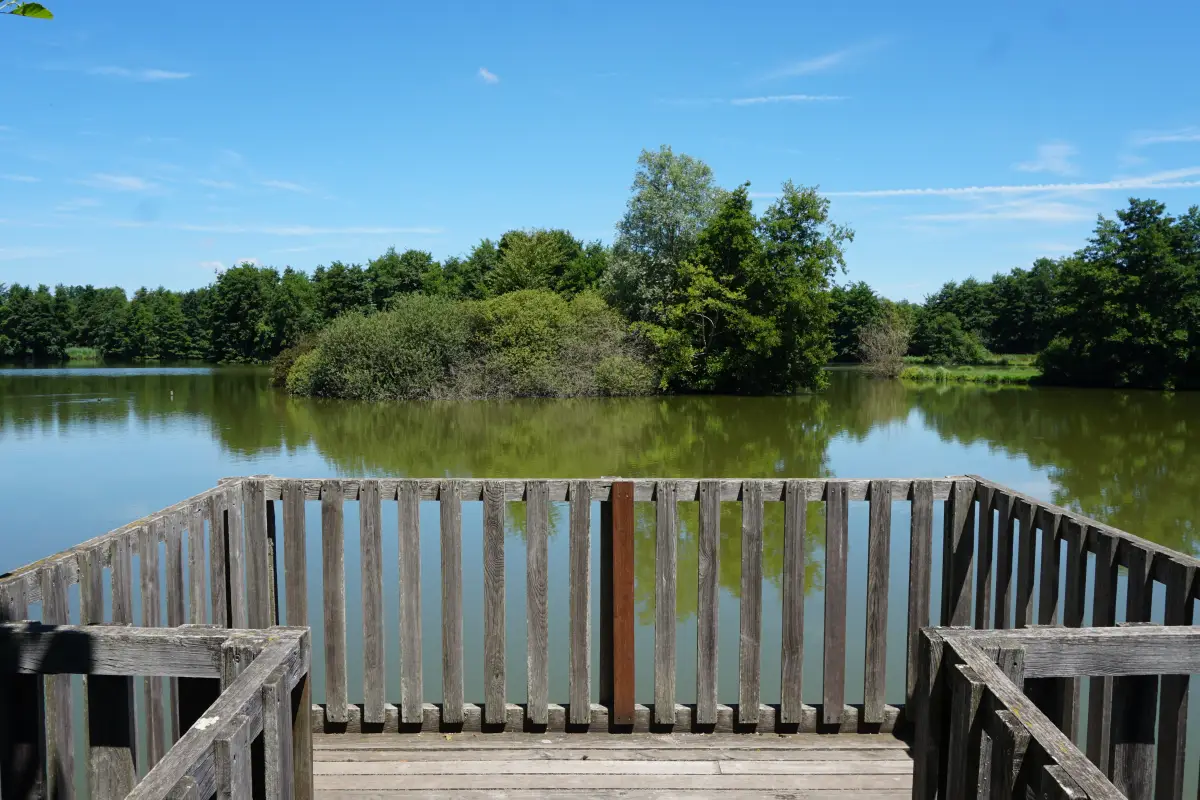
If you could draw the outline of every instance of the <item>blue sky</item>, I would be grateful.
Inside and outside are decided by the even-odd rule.
[[[865,279],[888,296],[918,299],[948,279],[982,277],[1081,245],[1099,213],[1110,214],[1131,195],[1159,198],[1175,212],[1200,201],[1200,82],[1195,80],[1200,3],[1163,1],[1147,12],[1133,2],[893,3],[751,3],[654,2],[355,3],[351,5],[256,1],[226,10],[207,2],[45,0],[58,17],[52,22],[0,19],[0,281],[188,288],[210,282],[214,269],[244,259],[308,269],[335,259],[363,262],[391,246],[428,249],[441,259],[513,227],[566,227],[582,238],[612,240],[641,149],[665,144],[709,162],[722,186],[749,180],[761,206],[786,178],[831,194],[834,218],[856,229],[845,279]]]

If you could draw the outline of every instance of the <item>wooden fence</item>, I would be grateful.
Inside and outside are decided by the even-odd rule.
[[[22,620],[37,602],[45,622],[66,622],[65,586],[79,583],[81,622],[134,623],[131,552],[138,555],[141,626],[212,623],[224,627],[265,628],[282,622],[308,624],[308,581],[319,569],[324,595],[311,623],[322,630],[325,704],[312,713],[326,730],[510,729],[889,730],[907,723],[903,709],[915,700],[920,629],[930,624],[1004,630],[1040,625],[1103,626],[1148,620],[1157,586],[1166,626],[1192,624],[1197,560],[982,478],[970,476],[931,480],[455,480],[451,479],[305,480],[258,476],[231,480],[159,513],[0,578],[0,612]],[[522,705],[505,696],[505,578],[505,503],[526,503],[526,609],[528,683]],[[717,633],[720,503],[741,504],[741,587],[737,696],[717,696]],[[676,703],[676,640],[678,502],[699,503],[696,705]],[[636,503],[655,508],[654,703],[646,707],[634,703],[633,523]],[[763,510],[766,503],[782,503],[784,525],[780,664],[782,694],[778,706],[761,703]],[[483,664],[483,697],[464,697],[462,506],[483,503]],[[442,697],[428,697],[422,684],[419,503],[439,504]],[[548,697],[548,536],[550,503],[568,504],[568,694]],[[846,705],[849,502],[869,503],[862,706]],[[911,518],[906,594],[906,703],[888,705],[884,693],[890,582],[905,571],[889,564],[892,512],[899,503]],[[825,524],[821,704],[804,705],[800,689],[817,678],[803,674],[804,626],[805,527],[810,513],[823,513]],[[1163,676],[1158,694],[1158,786],[1181,782],[1188,677]],[[382,512],[382,504],[395,504],[398,521],[401,664],[386,666],[383,603]],[[1091,676],[1086,753],[1102,773],[1111,774],[1113,675]],[[346,580],[362,581],[363,698],[361,708],[348,693]],[[357,501],[362,578],[345,574],[345,501]],[[305,509],[309,502],[321,505],[321,564],[307,564]],[[590,692],[592,624],[599,626],[599,696]],[[151,730],[150,764],[160,759],[168,736],[159,715]],[[145,689],[148,707],[159,707],[173,686],[151,679]],[[401,675],[399,697],[386,697],[385,676],[391,669]],[[95,599],[106,572],[112,585],[110,609]],[[1078,713],[1063,716],[1066,735],[1077,734]],[[601,552],[598,581],[589,572],[594,546]],[[593,586],[599,591],[600,613],[594,622],[590,613]],[[939,543],[932,526],[939,503],[943,524]],[[599,543],[592,543],[592,514],[598,514]]]
[[[1170,722],[1156,726],[1160,688],[1165,692],[1173,675],[1200,672],[1200,632],[1193,627],[1138,626],[1073,629],[1055,627],[1033,628],[1022,631],[980,631],[938,628],[922,631],[916,737],[914,748],[914,798],[1092,798],[1096,800],[1145,800],[1181,797],[1177,740]],[[1080,676],[1117,682],[1102,722],[1111,735],[1104,766],[1084,754],[1068,736],[1078,697],[1074,691]]]
[[[92,625],[87,627],[0,622],[0,796],[6,798],[74,798],[75,755],[70,675],[83,675],[87,794],[94,800],[166,800],[200,800],[213,796],[236,799],[307,800],[312,796],[311,713],[306,706],[309,659],[309,630],[277,627],[267,632],[225,632],[201,626],[160,629]],[[162,756],[148,761],[139,752],[133,676],[147,676],[148,682],[169,678],[175,687],[169,709],[178,741]],[[147,773],[138,781],[139,762]]]

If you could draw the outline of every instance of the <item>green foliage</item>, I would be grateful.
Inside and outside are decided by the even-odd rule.
[[[860,360],[859,345],[861,332],[868,326],[881,320],[885,312],[884,302],[866,282],[860,281],[844,285],[832,285],[830,292],[830,307],[833,318],[833,334],[834,360],[855,362]]]
[[[255,362],[265,360],[273,356],[276,337],[271,324],[271,309],[279,281],[279,275],[274,269],[258,267],[249,263],[244,263],[222,272],[212,286],[209,302],[209,320],[211,327],[211,354],[214,360],[226,362]]]
[[[11,15],[37,19],[53,19],[53,13],[41,4],[34,2],[20,2],[17,0],[7,0],[9,1],[0,3],[0,13]]]
[[[367,281],[370,285],[372,298],[375,308],[383,309],[389,299],[399,294],[411,293],[424,290],[427,284],[436,283],[440,278],[441,268],[429,252],[410,249],[399,255],[392,246],[382,256],[369,262],[366,272]]]
[[[984,360],[987,354],[975,333],[965,330],[957,315],[949,312],[928,312],[921,317],[913,337],[912,352],[924,356],[929,363],[939,365],[964,364],[977,364]]]
[[[1194,206],[1178,219],[1167,214],[1163,203],[1132,199],[1128,208],[1117,212],[1117,220],[1101,218],[1087,247],[1062,263],[1055,292],[1056,308],[1062,331],[1041,354],[1040,363],[1049,382],[1170,389],[1200,388],[1200,207]]]
[[[1026,385],[1037,379],[1040,374],[1039,370],[1031,368],[998,369],[990,367],[970,367],[948,368],[944,366],[931,367],[918,365],[906,367],[898,376],[903,380],[918,383],[930,383],[951,384],[958,383],[1008,385]]]
[[[187,333],[187,322],[182,309],[181,296],[161,288],[154,290],[139,289],[135,294],[128,308],[124,341],[123,357],[134,359],[180,360],[188,358],[192,353],[191,343]]]
[[[332,320],[347,312],[368,313],[374,309],[372,283],[366,271],[358,264],[348,265],[335,260],[328,266],[317,266],[313,278],[318,312],[323,319]]]

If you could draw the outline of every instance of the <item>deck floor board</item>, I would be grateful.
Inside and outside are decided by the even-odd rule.
[[[889,735],[850,735],[544,734],[426,734],[318,734],[314,739],[314,789],[320,800],[399,800],[415,796],[469,800],[478,798],[589,797],[636,800],[713,797],[734,800],[757,798],[810,798],[814,800],[895,800],[911,796],[912,766],[907,744]]]

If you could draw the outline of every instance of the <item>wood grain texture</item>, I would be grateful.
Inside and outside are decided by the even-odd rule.
[[[586,725],[590,723],[591,616],[591,491],[586,481],[573,481],[570,488],[569,553],[569,573],[570,649],[569,684],[570,724],[575,725]]]
[[[341,484],[336,480],[326,480],[321,489],[323,617],[326,712],[331,723],[344,723],[347,718],[347,655],[346,632],[346,597],[344,559],[344,501]]]
[[[363,661],[363,718],[365,722],[380,724],[384,722],[384,709],[386,690],[381,513],[380,487],[377,481],[367,480],[360,485],[359,502],[359,530],[362,591]]]
[[[942,571],[942,602],[941,625],[946,626],[970,626],[972,617],[972,585],[975,543],[974,520],[975,482],[970,480],[955,480],[950,496],[946,503],[944,515],[944,533]]]
[[[547,481],[529,481],[526,487],[526,548],[527,696],[527,718],[531,725],[543,726],[547,724],[549,684],[549,632],[548,584],[549,556],[548,546],[549,528],[549,494]]]
[[[802,699],[805,574],[805,541],[808,501],[804,481],[792,480],[785,485],[784,514],[784,552],[782,598],[781,679],[780,722],[786,725],[799,725],[804,719],[804,708]]]
[[[1060,542],[1061,515],[1035,512],[1035,519],[1041,532],[1041,545],[1039,563],[1038,596],[1038,608],[1037,617],[1039,625],[1055,625],[1059,619],[1059,579],[1061,567]]]
[[[3,756],[3,763],[0,767],[0,796],[7,798],[46,798],[45,749],[45,697],[43,677],[39,674],[6,674],[0,682],[0,752]],[[24,603],[24,587],[8,584],[0,593],[8,603],[7,608],[13,619],[23,619],[28,616],[26,608],[18,617],[17,612]]]
[[[216,795],[217,800],[252,800],[252,768],[250,746],[249,720],[244,716],[238,715],[218,734],[214,742],[214,748],[217,780]]]
[[[70,675],[48,675],[44,678],[45,718],[46,786],[49,797],[65,800],[73,800],[75,793],[74,779],[75,770],[74,742],[72,733],[73,711]],[[55,625],[69,623],[67,587],[60,564],[54,563],[40,569],[40,586],[42,601],[42,618],[45,623]]]
[[[867,724],[882,724],[884,717],[885,706],[887,625],[889,597],[890,545],[892,498],[889,481],[872,481],[870,488],[866,612],[866,637],[864,655],[864,708],[862,718]]]
[[[442,673],[443,695],[442,721],[448,725],[462,724],[463,718],[464,690],[463,663],[463,589],[461,504],[457,481],[447,479],[439,488],[440,522],[442,637]]]
[[[166,617],[168,627],[177,627],[185,623],[186,610],[184,593],[185,589],[183,566],[183,527],[185,522],[181,513],[168,518],[165,537]],[[168,706],[170,726],[169,733],[169,744],[174,744],[180,737],[180,727],[178,697],[178,683],[176,678],[172,678],[167,681],[170,692],[170,701]]]
[[[110,564],[111,621],[115,624],[124,624],[128,625],[133,623],[132,601],[132,549],[129,537],[121,537],[111,544]]]
[[[281,620],[279,600],[278,524],[276,512],[276,505],[274,500],[269,500],[265,503],[267,550],[267,559],[270,621],[272,626],[281,624]]]
[[[278,668],[262,686],[262,717],[263,721],[264,785],[266,800],[294,800],[294,780],[291,699],[286,670]]]
[[[1111,733],[1112,677],[1093,677],[1090,682],[1087,741],[1086,746],[1087,757],[1105,774],[1111,774]],[[1115,625],[1117,594],[1117,538],[1096,532],[1094,542],[1095,562],[1095,587],[1093,595],[1092,627],[1106,627]]]
[[[708,480],[701,482],[699,489],[698,578],[697,617],[696,724],[703,726],[717,724],[718,616],[719,582],[720,502],[720,481]]]
[[[826,488],[825,595],[823,669],[823,722],[828,725],[841,724],[845,693],[847,578],[848,544],[848,493],[845,484],[839,481],[828,481]]]
[[[243,505],[245,490],[245,481],[239,481],[227,486],[226,527],[227,554],[226,575],[229,605],[230,627],[241,629],[249,628],[248,598],[245,545],[245,533],[243,521]]]
[[[92,800],[123,800],[132,790],[137,781],[136,768],[136,738],[133,685],[132,678],[123,676],[92,676],[88,677],[85,691],[87,708],[88,786]]]
[[[931,483],[927,481],[915,481],[912,488],[911,505],[907,633],[906,703],[913,708],[918,676],[918,655],[921,629],[930,623],[932,537],[933,515],[933,492]]]
[[[186,514],[187,526],[188,594],[188,622],[192,624],[202,624],[207,622],[209,616],[207,603],[206,586],[208,582],[204,520],[201,506],[197,504],[188,509]]]
[[[282,490],[284,537],[284,580],[286,600],[286,623],[290,626],[304,627],[308,625],[308,600],[305,501],[304,488],[300,481],[289,480],[284,483]]]
[[[228,572],[228,531],[226,505],[226,495],[223,490],[208,496],[209,522],[210,585],[211,622],[220,627],[230,627]]]
[[[1016,784],[1030,739],[1028,732],[1022,723],[1008,710],[1002,708],[991,715],[992,760],[988,799],[1009,800],[1016,796]]]
[[[143,529],[139,541],[139,560],[141,591],[142,627],[157,627],[162,625],[161,614],[161,597],[159,581],[159,542],[164,521],[160,519]],[[151,768],[160,761],[166,750],[166,732],[164,716],[163,678],[146,676],[143,680],[146,721],[146,731],[145,769]]]
[[[500,725],[505,723],[505,691],[506,687],[505,646],[506,639],[505,626],[504,501],[503,486],[497,482],[488,482],[484,488],[484,528],[483,532],[484,564],[483,610],[484,620],[484,664],[485,722],[489,725]]]
[[[763,506],[761,481],[748,480],[743,483],[741,547],[741,573],[739,659],[739,724],[757,726],[760,695],[762,615]]]
[[[99,548],[80,551],[77,558],[80,581],[80,625],[103,624],[105,619],[103,583],[103,554]]]
[[[660,481],[655,488],[656,517],[655,588],[654,714],[658,725],[674,725],[675,715],[677,640],[676,632],[677,588],[677,489],[674,481]],[[573,713],[576,699],[573,694],[571,700]]]
[[[1188,708],[1189,674],[1192,670],[1179,674],[1165,674],[1160,678],[1155,789],[1155,799],[1160,800],[1181,798],[1183,790]],[[1180,559],[1173,559],[1163,565],[1165,574],[1164,622],[1165,626],[1184,626],[1190,629],[1193,623],[1195,569],[1190,564]],[[1154,562],[1163,560],[1156,556]]]
[[[271,605],[270,576],[268,556],[267,519],[266,510],[265,481],[261,479],[248,479],[243,482],[245,542],[245,558],[247,570],[247,610],[249,627],[259,629],[269,627],[274,624]]]
[[[1015,540],[1014,526],[1015,516],[1015,501],[1012,495],[1006,491],[995,490],[994,499],[998,515],[996,557],[995,598],[995,620],[994,627],[998,629],[1012,628],[1013,590]]]
[[[975,495],[978,506],[978,535],[975,590],[974,625],[975,629],[984,629],[992,626],[992,599],[994,562],[995,516],[993,502],[995,490],[983,484],[977,484]]]
[[[400,608],[401,720],[406,723],[420,722],[423,690],[422,657],[422,637],[420,587],[420,495],[418,481],[402,479],[397,488],[399,527]]]
[[[1018,538],[1017,560],[1015,565],[1016,581],[1016,603],[1013,623],[1015,628],[1023,628],[1034,624],[1034,607],[1033,603],[1036,572],[1036,530],[1033,524],[1033,506],[1023,499],[1017,499],[1015,515],[1017,520]]]
[[[948,798],[966,798],[974,795],[979,771],[979,756],[982,729],[980,707],[985,688],[984,683],[969,666],[959,665],[950,671],[951,699],[946,781]]]
[[[1084,617],[1088,560],[1085,546],[1082,526],[1074,520],[1061,519],[1060,532],[1064,542],[1063,555],[1065,562],[1065,574],[1063,598],[1063,625],[1076,629],[1082,626]],[[1082,681],[1078,677],[1070,679],[1069,694],[1064,696],[1064,705],[1061,715],[1064,732],[1073,740],[1078,740],[1080,702]]]
[[[634,724],[635,686],[635,636],[636,616],[634,590],[634,487],[631,481],[613,482],[611,503],[612,523],[612,600],[613,618],[611,651],[613,692],[610,720],[613,725],[625,726]]]

